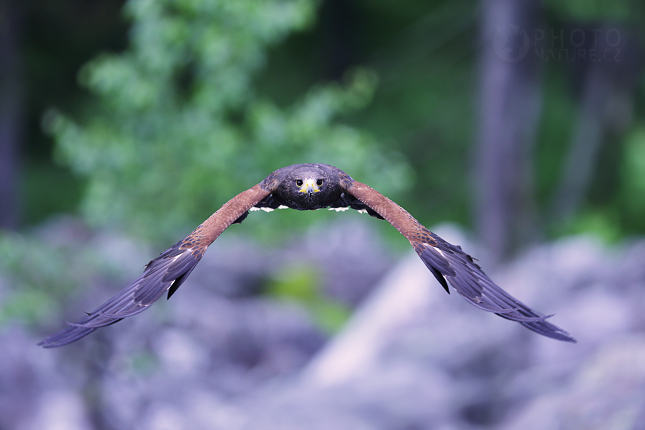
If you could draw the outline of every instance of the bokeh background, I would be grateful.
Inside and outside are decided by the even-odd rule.
[[[3,0],[0,11],[0,429],[416,429],[645,429],[645,136],[645,5],[635,0],[420,1],[304,0],[102,0]],[[384,222],[356,213],[278,211],[253,214],[219,238],[178,294],[146,312],[56,351],[36,347],[38,340],[103,302],[140,273],[145,263],[184,236],[230,198],[286,164],[328,162],[386,194],[443,237],[464,247],[502,287],[538,311],[557,314],[552,320],[579,339],[577,346],[545,339],[517,325],[471,307],[454,294],[447,296],[397,232]]]

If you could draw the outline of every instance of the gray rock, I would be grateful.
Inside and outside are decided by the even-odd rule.
[[[328,225],[324,233],[314,230],[282,249],[269,250],[246,241],[222,240],[208,255],[169,304],[163,301],[139,316],[101,330],[75,344],[54,351],[35,347],[38,337],[21,321],[9,320],[0,332],[0,428],[31,429],[65,429],[178,428],[241,430],[270,429],[375,429],[379,430],[521,428],[531,429],[610,428],[644,428],[645,342],[642,333],[645,328],[645,241],[639,239],[609,248],[593,238],[580,235],[533,247],[505,266],[488,268],[484,253],[453,227],[439,227],[438,233],[480,259],[485,271],[505,289],[536,310],[556,314],[552,320],[578,338],[580,344],[572,345],[543,338],[516,324],[472,307],[456,294],[447,295],[412,251],[392,268],[392,257],[369,226]],[[114,233],[88,231],[69,219],[41,227],[29,240],[43,242],[33,262],[52,249],[62,260],[76,254],[75,260],[50,269],[48,277],[67,272],[69,276],[56,281],[79,285],[76,290],[66,288],[60,307],[51,306],[39,334],[58,328],[58,321],[95,305],[140,272],[142,253],[154,258],[147,246]],[[314,262],[327,273],[321,281],[327,297],[358,308],[346,326],[328,341],[306,307],[299,303],[261,295],[266,283],[297,257]],[[21,281],[9,272],[0,274],[0,296],[4,302],[15,298]]]

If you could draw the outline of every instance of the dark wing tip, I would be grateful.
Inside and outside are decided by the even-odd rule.
[[[567,332],[552,324],[544,321],[537,323],[533,323],[519,322],[523,325],[533,331],[547,337],[557,340],[574,343],[578,341]]]
[[[96,328],[86,328],[78,326],[73,326],[52,335],[46,337],[36,345],[45,348],[54,348],[64,346],[73,342],[87,335],[96,330]]]
[[[116,323],[124,318],[135,315],[147,309],[167,291],[174,292],[185,280],[200,260],[202,253],[195,253],[190,249],[184,249],[180,248],[180,242],[149,263],[141,276],[123,289],[108,301],[75,322],[68,323],[69,327],[44,338],[38,345],[48,349],[63,346],[73,342],[91,333],[99,328]]]
[[[506,319],[518,322],[527,328],[541,335],[558,340],[578,343],[570,334],[547,321],[551,315],[543,315],[534,311],[497,286],[481,269],[470,256],[464,253],[459,247],[453,246],[434,235],[433,236],[437,241],[437,247],[428,244],[418,243],[413,246],[421,259],[436,277],[445,278],[452,287],[471,304],[483,310],[494,313]],[[445,289],[445,283],[440,281]]]

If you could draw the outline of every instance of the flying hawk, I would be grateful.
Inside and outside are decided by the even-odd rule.
[[[534,311],[498,287],[460,246],[450,244],[424,227],[404,209],[372,188],[355,180],[338,168],[324,164],[297,164],[278,169],[261,182],[231,199],[186,237],[148,263],[142,275],[106,302],[65,329],[42,340],[39,344],[46,348],[60,347],[75,341],[98,329],[139,313],[147,309],[165,293],[169,299],[191,273],[210,245],[232,224],[241,223],[252,210],[271,210],[284,207],[300,210],[312,210],[324,208],[339,210],[351,208],[389,222],[408,240],[423,262],[447,292],[451,286],[470,303],[479,308],[516,322],[542,335],[559,340],[576,342],[567,332],[546,321],[548,317]]]

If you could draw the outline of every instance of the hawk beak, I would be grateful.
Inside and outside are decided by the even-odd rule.
[[[317,182],[312,179],[306,179],[300,189],[299,192],[304,193],[306,193],[310,195],[314,193],[319,192],[320,190],[316,183]]]

